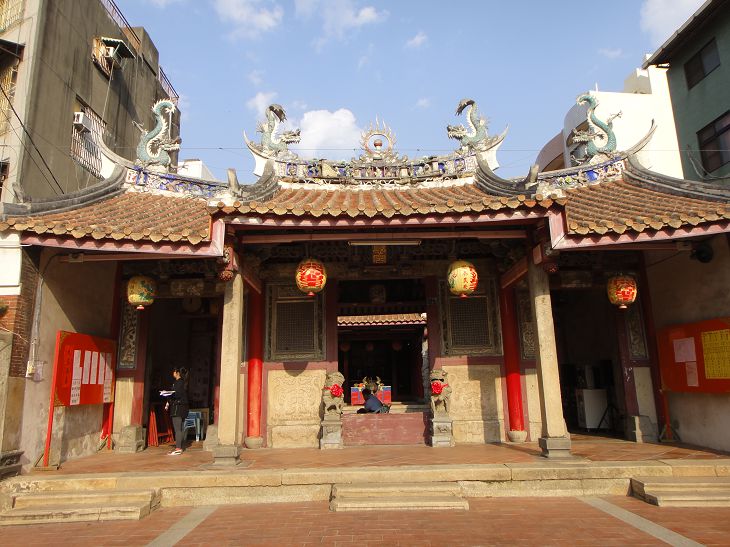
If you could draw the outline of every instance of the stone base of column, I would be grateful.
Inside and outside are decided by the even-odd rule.
[[[24,451],[20,450],[8,451],[0,452],[0,481],[2,479],[20,474],[22,465],[20,459]]]
[[[115,450],[121,453],[135,453],[144,450],[146,439],[146,429],[139,425],[130,425],[122,428],[115,445]]]
[[[342,432],[342,423],[341,416],[337,415],[326,415],[321,423],[321,428],[320,449],[339,449],[343,447]]]
[[[238,445],[216,445],[212,450],[214,458],[213,465],[216,466],[230,467],[239,465],[240,461],[239,457],[242,448]]]
[[[510,430],[508,433],[508,438],[510,442],[515,443],[524,443],[527,438],[527,431]]]
[[[217,424],[207,425],[205,437],[203,444],[203,449],[206,451],[212,451],[214,447],[220,444],[217,431]]]
[[[247,449],[260,449],[263,445],[263,437],[244,437],[244,444]]]
[[[455,444],[453,437],[453,420],[447,415],[441,415],[437,414],[431,418],[431,438],[430,443],[432,447],[453,447]]]
[[[542,437],[537,440],[542,452],[541,456],[553,459],[564,458],[572,458],[571,449],[571,439],[568,437]]]
[[[649,442],[658,442],[658,436],[657,427],[653,424],[648,416],[627,416],[625,419],[625,433],[627,440],[633,441],[638,443]]]

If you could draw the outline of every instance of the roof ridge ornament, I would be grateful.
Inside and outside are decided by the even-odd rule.
[[[172,160],[168,152],[179,150],[181,141],[179,136],[173,139],[170,134],[170,124],[169,120],[176,110],[174,102],[169,99],[163,99],[156,102],[152,107],[152,111],[156,120],[156,126],[148,132],[140,124],[135,123],[142,135],[136,149],[137,159],[136,163],[146,169],[158,172],[168,172]]]
[[[259,123],[256,130],[262,134],[259,146],[261,152],[268,157],[279,157],[283,159],[292,159],[298,156],[287,148],[289,144],[299,143],[301,139],[299,127],[294,130],[284,131],[277,135],[278,126],[286,120],[286,114],[284,109],[280,104],[273,103],[268,106],[265,112],[266,120]]]
[[[385,122],[381,122],[376,115],[375,125],[371,122],[369,127],[362,133],[360,141],[363,153],[359,158],[353,158],[352,162],[363,162],[370,163],[375,161],[391,163],[408,161],[407,156],[399,157],[395,150],[396,137],[392,130]],[[387,144],[384,149],[384,139]]]
[[[605,123],[596,116],[595,111],[599,103],[590,93],[583,93],[576,98],[576,105],[588,104],[586,119],[589,127],[588,131],[573,129],[572,134],[573,143],[585,143],[585,152],[580,155],[571,154],[571,159],[574,165],[601,163],[616,157],[617,142],[613,127],[613,119],[623,116],[621,111],[609,116]],[[605,140],[605,144],[600,146],[595,142],[599,140]]]
[[[447,134],[449,138],[459,140],[461,151],[465,153],[470,151],[481,152],[487,151],[502,142],[506,134],[506,129],[502,134],[490,137],[488,133],[488,119],[484,117],[480,116],[476,101],[470,98],[466,98],[461,100],[457,106],[456,115],[460,115],[466,111],[466,117],[468,129],[461,125],[447,125]]]

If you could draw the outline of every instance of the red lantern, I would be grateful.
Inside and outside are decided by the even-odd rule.
[[[449,289],[452,293],[461,297],[465,298],[476,290],[478,283],[478,275],[474,266],[469,262],[461,260],[457,260],[450,265],[448,271],[447,278]]]
[[[626,309],[628,305],[632,304],[635,300],[637,295],[637,286],[636,281],[633,277],[625,275],[620,275],[612,277],[608,280],[607,289],[608,298],[612,304],[616,305],[621,309]]]
[[[308,296],[312,296],[324,289],[327,279],[326,271],[324,265],[319,260],[308,258],[301,261],[297,267],[295,276],[297,287],[303,292],[307,293]]]

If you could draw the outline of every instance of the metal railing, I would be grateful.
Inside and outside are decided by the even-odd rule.
[[[7,0],[5,1],[0,1],[0,32],[4,31],[22,18],[24,9],[24,0]]]
[[[111,18],[115,21],[121,30],[130,41],[132,46],[135,50],[139,51],[141,44],[141,40],[137,34],[134,31],[126,18],[115,3],[114,0],[100,0],[102,4],[106,9]]]
[[[163,89],[168,96],[176,105],[178,104],[179,96],[161,66],[159,66],[158,79]]]

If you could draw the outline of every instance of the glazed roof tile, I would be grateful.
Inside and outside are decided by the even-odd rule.
[[[197,244],[210,238],[210,216],[206,209],[204,200],[153,194],[128,192],[72,210],[41,215],[15,216],[0,220],[0,231],[7,230],[70,236],[76,238],[90,237],[97,240],[105,239],[138,241],[145,240],[154,242],[165,241],[186,241],[192,244]]]
[[[221,211],[225,213],[292,215],[297,216],[333,216],[366,217],[403,215],[459,213],[541,206],[548,209],[554,201],[550,198],[528,199],[523,195],[515,196],[498,196],[487,194],[473,184],[463,184],[428,188],[372,188],[353,190],[349,189],[283,188],[266,201],[235,202],[230,205],[220,202],[209,208],[211,212]]]
[[[362,315],[356,316],[338,316],[337,321],[339,326],[369,326],[392,325],[419,325],[426,324],[426,319],[419,313],[401,313],[397,314]]]
[[[638,187],[623,180],[616,180],[574,189],[566,190],[567,203],[565,209],[568,232],[573,234],[586,235],[591,233],[604,234],[608,232],[623,233],[627,231],[642,232],[647,229],[658,230],[666,228],[678,228],[688,225],[694,226],[704,222],[711,222],[730,218],[730,203],[720,201],[699,199],[669,194],[651,189]]]

